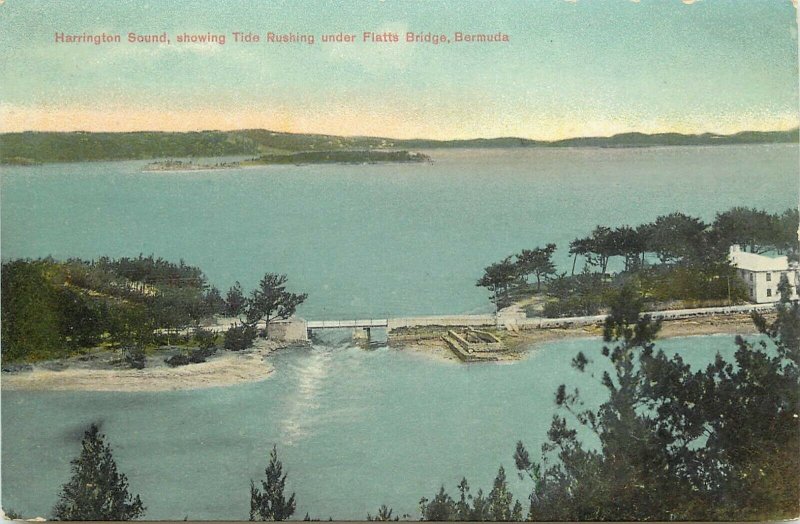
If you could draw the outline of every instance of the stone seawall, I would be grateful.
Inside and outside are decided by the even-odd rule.
[[[518,330],[579,327],[593,325],[599,326],[603,324],[607,315],[555,318],[547,318],[541,317],[527,318],[518,314],[504,314],[500,313],[497,319],[498,327],[503,327],[510,330]],[[655,319],[667,320],[679,320],[710,316],[774,311],[775,304],[749,304],[745,305],[688,309],[644,312]]]

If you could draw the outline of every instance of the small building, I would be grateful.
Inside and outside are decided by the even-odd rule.
[[[744,282],[748,290],[750,302],[761,303],[777,302],[780,298],[780,292],[778,286],[783,276],[787,278],[790,288],[790,297],[793,301],[798,299],[798,286],[800,286],[800,268],[797,263],[789,263],[787,256],[771,257],[743,251],[739,245],[731,245],[729,253],[729,260],[736,269],[739,276]]]
[[[307,323],[304,319],[296,317],[292,317],[286,320],[277,319],[270,322],[269,329],[269,339],[284,342],[308,342],[308,336]]]

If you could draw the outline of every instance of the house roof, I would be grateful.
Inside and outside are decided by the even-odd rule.
[[[730,253],[729,257],[732,264],[740,269],[755,271],[785,271],[789,269],[788,260],[786,256],[777,257],[773,258],[758,254],[741,251],[735,251]]]

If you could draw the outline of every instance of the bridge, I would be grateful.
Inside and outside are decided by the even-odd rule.
[[[344,320],[306,320],[296,317],[285,320],[273,320],[270,324],[270,336],[278,339],[299,341],[308,339],[314,331],[329,329],[352,329],[355,339],[369,339],[371,328],[386,329],[389,334],[394,330],[427,326],[447,328],[471,328],[480,329],[493,328],[513,331],[573,327],[589,325],[601,325],[605,319],[605,315],[559,318],[528,317],[520,308],[511,307],[494,314],[456,315],[441,315],[410,317]],[[749,313],[755,311],[766,312],[774,309],[775,303],[755,304],[646,312],[654,319],[673,320],[714,315],[723,315]],[[232,326],[240,324],[238,318],[228,318],[213,325],[204,326],[205,329],[218,333],[223,333]],[[193,328],[186,328],[176,333],[189,334],[193,332]],[[267,328],[263,320],[256,326],[261,329]],[[395,337],[415,336],[398,332]]]
[[[306,324],[308,330],[329,329],[356,328],[361,328],[368,329],[373,327],[380,328],[388,328],[389,323],[388,319],[365,319],[363,320],[341,320],[319,321],[307,321]]]
[[[389,332],[401,328],[428,326],[469,327],[497,326],[498,318],[494,315],[437,315],[436,316],[406,317],[379,319],[339,320],[309,320],[304,322],[308,339],[314,331],[325,329],[352,329],[355,339],[370,339],[372,327],[385,329]]]

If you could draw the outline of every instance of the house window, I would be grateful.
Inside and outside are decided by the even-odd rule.
[[[751,272],[749,275],[749,279],[752,283],[753,279],[753,275]]]
[[[772,290],[768,288],[766,291],[766,295],[767,297],[771,297],[772,295]]]
[[[769,282],[772,280],[771,277],[772,276],[770,272],[766,273],[766,281]]]

